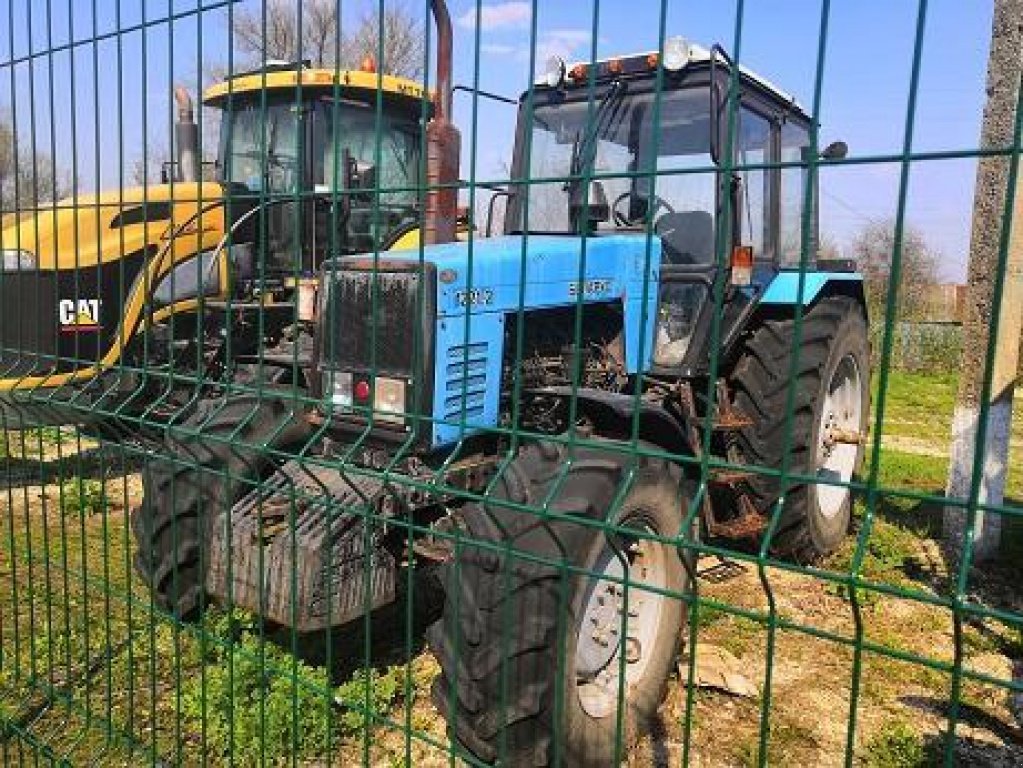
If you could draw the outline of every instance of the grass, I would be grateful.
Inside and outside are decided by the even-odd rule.
[[[918,435],[921,424],[927,423],[933,437],[946,442],[950,437],[958,379],[956,374],[940,374],[928,375],[896,371],[890,371],[887,381],[885,408],[885,418],[883,429],[885,435]],[[877,381],[875,381],[874,403],[878,403]]]
[[[779,716],[771,723],[769,740],[767,746],[766,765],[807,765],[807,756],[813,753],[818,744],[813,730],[800,722]],[[740,743],[735,750],[735,756],[739,764],[751,768],[760,765],[759,756],[760,755],[759,734]]]
[[[886,461],[906,461],[904,457],[900,459],[897,454],[910,453],[918,459],[931,458],[919,455],[920,451],[902,451],[897,447],[905,441],[931,446],[940,457],[948,457],[958,383],[958,374],[938,374],[930,375],[891,371],[887,382],[883,436],[884,457]],[[1023,497],[1023,392],[1014,397],[1007,494],[1018,498]],[[937,464],[930,464],[930,476],[939,475],[936,487],[943,489],[946,475],[945,470],[937,470]],[[912,477],[905,466],[896,466],[892,472],[898,479]],[[874,380],[873,404],[878,405],[878,383]],[[921,466],[927,462],[918,461]]]
[[[428,653],[399,639],[386,659],[378,633],[372,634],[370,667],[341,672],[304,660],[270,637],[250,616],[213,614],[200,630],[153,610],[146,588],[131,573],[127,510],[132,505],[115,481],[71,472],[44,487],[22,486],[1,499],[0,546],[0,719],[24,722],[26,733],[72,763],[139,764],[158,758],[171,763],[221,765],[232,752],[239,764],[313,763],[329,744],[339,763],[386,765],[446,765],[444,727],[427,694],[438,667]],[[941,659],[951,658],[951,633],[947,614],[915,603],[913,595],[941,594],[947,583],[927,570],[924,555],[937,547],[948,457],[917,453],[897,443],[883,444],[876,464],[878,494],[870,500],[869,533],[866,501],[856,507],[856,534],[824,566],[832,572],[850,573],[858,546],[864,552],[860,574],[866,580],[907,590],[903,600],[868,591],[861,592],[865,636],[884,647]],[[851,652],[835,643],[781,630],[776,637],[775,685],[767,759],[771,765],[840,764],[846,739],[840,728],[847,711]],[[865,654],[856,760],[871,768],[926,766],[940,721],[905,702],[913,697],[945,701],[949,688],[948,674],[876,653]],[[956,391],[956,377],[893,373],[889,382],[884,438],[948,440]],[[760,701],[737,703],[720,694],[699,693],[693,727],[694,753],[706,764],[756,764]],[[809,575],[772,576],[783,614],[838,634],[852,632],[848,594]],[[734,653],[758,687],[762,682],[768,633],[765,625],[722,609],[700,606],[699,638]],[[989,620],[969,622],[962,631],[967,661],[1023,658],[1020,627]],[[72,430],[4,434],[0,446],[10,461],[28,463],[72,453],[78,439]],[[728,584],[707,586],[711,598],[748,609],[765,610],[755,572]],[[967,703],[995,718],[1005,716],[1000,689],[969,683],[963,690]],[[682,741],[684,687],[675,682],[666,704],[669,751]],[[973,597],[998,602],[990,577],[971,581]],[[1023,467],[1011,469],[1009,495],[1023,499]],[[1023,555],[1023,526],[1011,521],[1006,540]],[[361,641],[335,646],[335,653],[362,657],[368,648]],[[1023,439],[1023,403],[1017,403],[1014,439]],[[48,703],[42,693],[50,688],[61,694]]]
[[[923,768],[934,763],[934,757],[930,755],[922,737],[911,725],[904,721],[895,721],[884,725],[866,745],[864,751],[864,768]]]
[[[59,503],[64,514],[91,516],[102,513],[107,506],[107,493],[103,482],[95,479],[84,479],[80,477],[75,477],[61,485],[59,496]]]
[[[41,427],[24,430],[0,430],[0,457],[16,457],[24,453],[40,455],[57,446],[63,446],[65,450],[76,450],[79,436],[74,428],[62,427]],[[92,444],[87,438],[85,442]]]

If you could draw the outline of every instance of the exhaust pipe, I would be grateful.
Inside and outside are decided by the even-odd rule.
[[[178,160],[177,164],[178,168],[177,180],[183,182],[197,182],[200,175],[198,153],[198,128],[195,122],[192,100],[186,89],[182,86],[177,86],[174,91],[174,96],[178,109],[178,120],[175,126]]]
[[[437,62],[436,79],[437,97],[433,116],[426,128],[427,148],[427,191],[425,203],[424,240],[427,245],[454,242],[457,236],[457,212],[458,189],[460,153],[460,133],[451,121],[453,98],[452,76],[453,58],[453,37],[451,21],[445,0],[431,0],[431,9],[437,26]]]

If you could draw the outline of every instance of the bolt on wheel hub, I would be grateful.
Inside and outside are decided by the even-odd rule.
[[[851,354],[846,354],[839,362],[827,383],[818,428],[818,445],[816,465],[817,479],[816,492],[820,513],[829,519],[840,513],[849,498],[849,488],[845,485],[851,481],[859,454],[859,448],[862,441],[863,391],[864,382],[856,358]]]
[[[620,698],[627,699],[631,685],[641,679],[648,659],[644,651],[653,647],[661,617],[663,603],[667,598],[643,587],[663,588],[667,585],[665,548],[649,540],[638,540],[617,554],[608,546],[593,567],[594,574],[586,598],[577,636],[575,668],[581,706],[593,717],[602,717],[614,712]]]

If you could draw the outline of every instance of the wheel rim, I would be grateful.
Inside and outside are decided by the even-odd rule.
[[[831,484],[832,482],[849,483],[856,468],[860,445],[849,438],[861,434],[863,410],[863,383],[859,365],[854,356],[848,353],[836,366],[826,389],[818,430],[817,477],[816,493],[820,512],[825,518],[832,518],[841,513],[849,498],[850,492],[848,486]]]
[[[582,709],[593,718],[607,717],[617,711],[619,697],[626,701],[630,698],[633,688],[642,681],[652,655],[667,598],[659,591],[667,588],[667,546],[645,538],[631,538],[621,543],[621,552],[628,562],[627,587],[622,583],[626,580],[626,568],[610,546],[605,547],[591,572],[597,576],[590,579],[584,599],[584,609],[577,632],[575,665],[577,690]],[[646,534],[657,535],[647,524],[640,529]],[[621,680],[623,651],[625,679]]]

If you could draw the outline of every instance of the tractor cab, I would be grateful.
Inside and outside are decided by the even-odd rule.
[[[377,74],[371,59],[359,70],[314,69],[291,63],[271,64],[258,71],[237,75],[206,90],[204,103],[223,110],[217,164],[218,177],[240,212],[262,207],[262,218],[253,217],[247,235],[264,246],[268,264],[278,262],[290,272],[299,253],[303,259],[302,272],[313,273],[326,253],[357,253],[375,249],[388,250],[418,231],[422,219],[416,189],[419,182],[421,133],[424,111],[423,86],[403,78]]]
[[[599,237],[627,234],[656,237],[660,245],[661,286],[653,367],[695,373],[709,357],[706,349],[689,349],[692,337],[710,338],[698,325],[711,319],[706,299],[720,267],[729,270],[729,284],[740,288],[733,312],[741,312],[782,268],[799,265],[804,244],[803,225],[811,119],[793,97],[743,67],[736,70],[719,46],[709,50],[677,37],[667,40],[662,55],[655,52],[569,66],[553,57],[542,80],[521,99],[512,178],[532,180],[517,187],[511,196],[505,226],[507,234],[536,233]],[[817,211],[811,211],[809,266],[814,264]]]
[[[571,66],[553,57],[544,78],[522,98],[512,178],[534,179],[512,197],[505,229],[510,233],[601,234],[646,231],[649,223],[663,244],[665,264],[690,266],[714,264],[719,238],[752,248],[754,260],[798,259],[805,167],[782,170],[762,168],[763,164],[805,163],[811,120],[794,98],[742,67],[738,72],[738,94],[729,99],[731,64],[721,49],[708,50],[677,37],[666,41],[663,59],[652,53]]]

